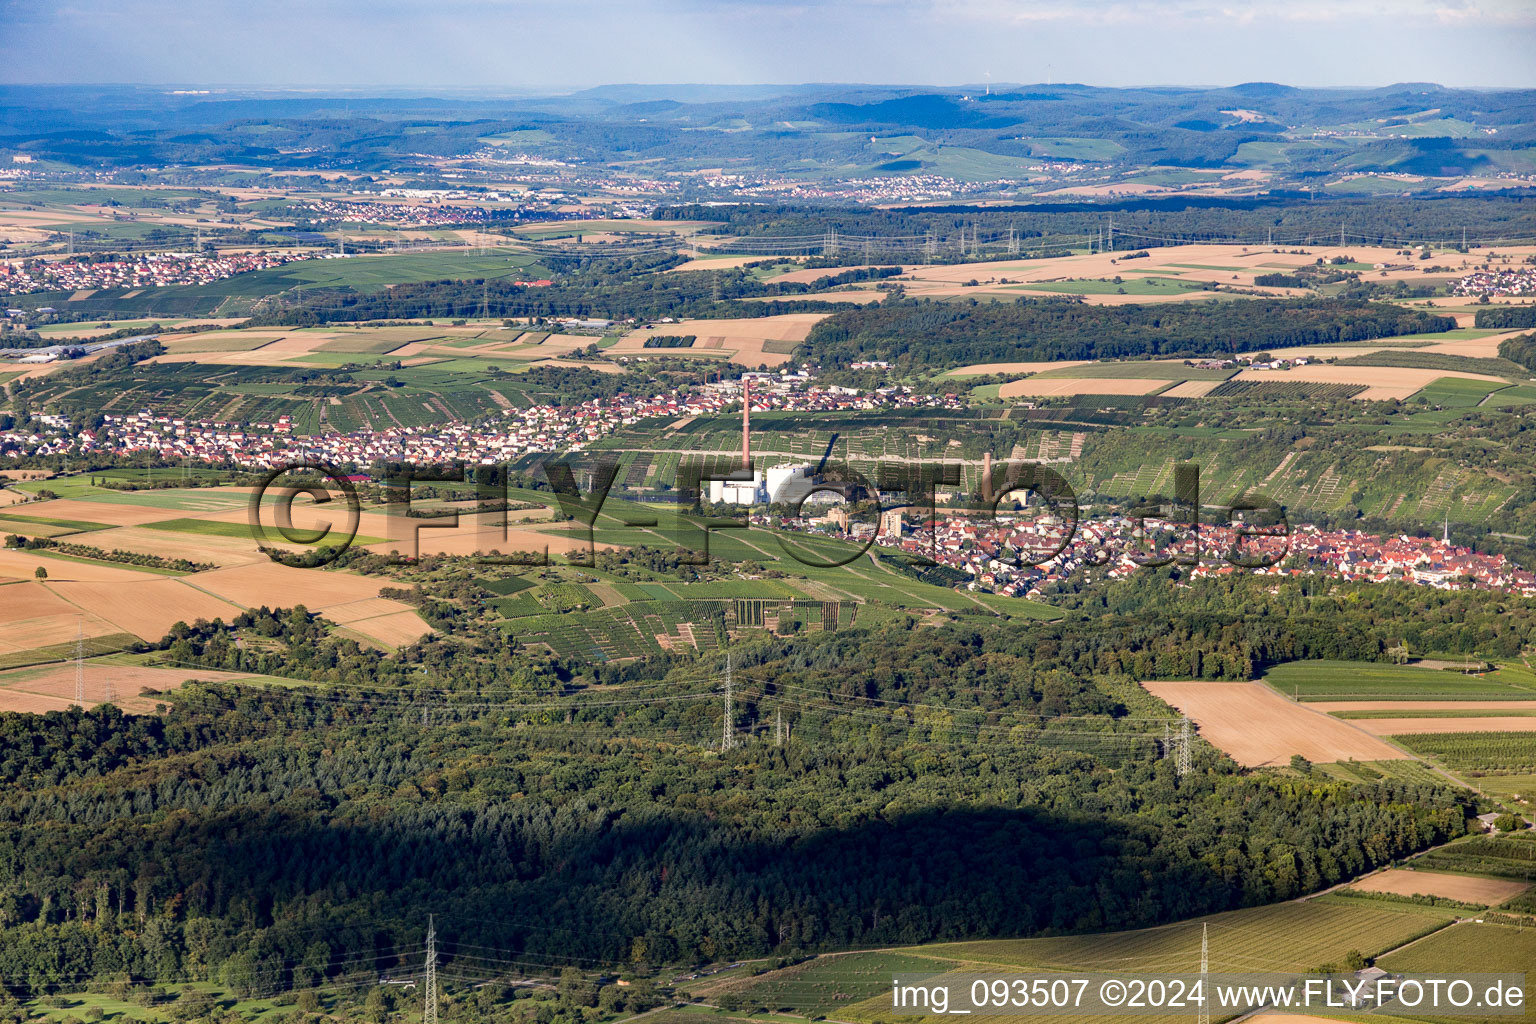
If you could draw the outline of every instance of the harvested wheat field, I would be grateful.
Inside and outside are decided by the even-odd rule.
[[[1368,389],[1354,397],[1360,400],[1378,401],[1408,398],[1435,380],[1446,377],[1480,380],[1504,384],[1506,380],[1495,376],[1457,371],[1399,367],[1313,364],[1282,371],[1242,370],[1232,380],[1277,383],[1311,382],[1360,385]]]
[[[264,558],[258,562],[200,573],[188,578],[200,588],[245,609],[264,605],[274,608],[303,604],[312,611],[378,597],[379,589],[389,582],[338,571],[293,568]],[[407,605],[395,603],[393,610],[409,610]]]
[[[814,325],[829,314],[823,313],[798,313],[759,318],[687,320],[676,324],[661,324],[628,333],[605,351],[608,356],[696,356],[702,352],[719,352],[737,363],[752,366],[763,364],[777,366],[789,360],[791,347],[805,339]],[[693,335],[696,340],[689,348],[644,348],[644,340],[657,335]]]
[[[265,560],[247,565],[211,571],[187,578],[200,588],[244,609],[265,605],[270,608],[289,607],[302,603],[308,610],[368,634],[367,621],[386,619],[381,628],[390,635],[402,635],[405,630],[405,616],[415,619],[418,636],[431,631],[408,605],[378,596],[380,588],[390,582],[338,571],[295,568]]]
[[[1511,712],[1524,711],[1536,711],[1536,700],[1510,700],[1399,701],[1381,700],[1361,700],[1357,701],[1331,701],[1308,702],[1307,707],[1327,713],[1350,711],[1433,711],[1448,715],[1454,715],[1462,711],[1479,711],[1498,710]]]
[[[1388,869],[1350,883],[1350,888],[1359,891],[1387,893],[1406,896],[1434,896],[1468,903],[1492,906],[1503,902],[1531,888],[1529,883],[1502,879],[1493,879],[1441,872],[1399,869]]]
[[[114,631],[130,633],[144,640],[160,640],[177,621],[190,623],[200,618],[207,619],[221,618],[227,621],[240,613],[243,609],[195,587],[184,577],[170,577],[139,573],[133,581],[97,582],[60,582],[51,587],[58,595],[78,608],[87,610],[116,627]]]
[[[885,293],[872,289],[866,288],[861,290],[808,292],[802,297],[823,302],[866,305],[878,303],[886,297]],[[778,296],[750,296],[742,300],[747,302],[762,303],[775,301]]]
[[[1143,682],[1143,688],[1190,717],[1199,728],[1201,736],[1246,767],[1285,765],[1296,753],[1318,764],[1349,759],[1364,760],[1406,759],[1411,755],[1347,723],[1288,700],[1259,682]]]
[[[77,538],[80,542],[107,549],[118,549],[167,557],[178,557],[197,562],[211,563],[220,567],[245,564],[266,559],[250,536],[219,536],[158,529],[148,526],[138,526],[99,531]]]
[[[326,616],[336,622],[349,625],[365,620],[387,615],[401,614],[401,604],[395,600],[379,597],[371,597],[348,602],[329,605]],[[407,611],[403,614],[414,615],[414,612]]]
[[[119,633],[119,629],[103,618],[62,598],[47,584],[35,582],[19,582],[0,585],[0,654],[27,651],[69,642],[79,634],[88,639]]]
[[[623,367],[611,363],[591,362],[560,358],[536,360],[536,366],[545,367],[551,366],[581,368],[607,374],[623,373]]]
[[[351,622],[344,627],[344,631],[354,632],[364,638],[392,648],[408,646],[432,631],[414,612],[396,612],[389,614]]]
[[[104,699],[107,685],[111,686],[114,704],[127,712],[151,712],[156,702],[155,698],[139,696],[141,690],[173,691],[189,680],[228,681],[253,678],[245,674],[199,669],[165,668],[114,664],[112,659],[88,659],[83,664],[83,678],[87,704],[94,705]],[[0,711],[39,712],[64,709],[75,703],[76,671],[72,662],[0,671]]]
[[[14,509],[8,514],[44,519],[103,524],[113,526],[134,526],[184,516],[188,513],[173,509],[103,501],[91,501],[76,499],[60,499],[33,503],[25,508]],[[91,543],[89,538],[76,538],[82,543]],[[15,523],[16,528],[26,532],[23,524]]]
[[[1384,718],[1351,720],[1352,723],[1376,735],[1476,733],[1489,732],[1536,732],[1536,716],[1510,716],[1506,717],[1465,717],[1409,718],[1394,719]]]
[[[1499,358],[1498,347],[1503,341],[1530,332],[1525,330],[1514,330],[1477,338],[1459,340],[1443,341],[1417,349],[1423,352],[1437,352],[1464,356],[1472,358]]]
[[[999,391],[1000,398],[1093,395],[1146,395],[1170,385],[1174,381],[1166,380],[1115,378],[1048,378],[1032,377],[1003,384]]]
[[[765,257],[758,255],[744,255],[740,256],[705,256],[692,259],[669,269],[667,273],[733,269],[757,262],[761,262]],[[837,273],[836,269],[822,272],[826,274]]]
[[[149,362],[167,363],[190,362],[225,365],[268,365],[282,361],[278,359],[268,359],[262,352],[289,335],[279,330],[256,331],[232,330],[187,335],[162,339],[166,353],[152,358]],[[304,354],[313,349],[305,347],[297,353]],[[299,340],[303,336],[291,336]]]
[[[45,714],[49,712],[65,710],[76,702],[72,699],[0,689],[0,712],[7,712],[27,714]],[[114,703],[126,710],[143,710],[127,708],[125,701],[119,701],[114,696]],[[100,703],[88,693],[87,701],[93,704]]]
[[[1196,398],[1205,396],[1222,382],[1211,380],[1191,380],[1182,382],[1167,391],[1163,392],[1161,397],[1186,398]]]
[[[46,584],[37,582],[19,582],[0,586],[0,621],[11,624],[31,619],[74,611],[71,607],[65,602]]]
[[[1043,284],[1070,279],[1111,279],[1117,276],[1131,278],[1154,274],[1195,284],[1210,283],[1226,288],[1254,289],[1257,275],[1291,269],[1342,256],[1380,268],[1362,273],[1372,280],[1424,280],[1423,263],[1400,255],[1395,249],[1360,245],[1305,246],[1305,252],[1275,252],[1272,247],[1208,244],[1151,248],[1147,256],[1128,260],[1124,252],[1081,254],[1056,258],[989,262],[985,264],[949,264],[904,266],[901,280],[909,295],[931,297],[989,294],[1018,296],[1018,284]],[[1199,288],[1156,295],[1089,294],[1083,298],[1093,304],[1163,303],[1173,301],[1200,301],[1222,293]],[[1458,276],[1487,257],[1436,251],[1434,263],[1443,268],[1440,278]],[[1298,289],[1265,287],[1259,290],[1272,295],[1300,294]],[[804,279],[824,271],[798,271],[783,280]],[[1515,266],[1523,258],[1524,248],[1508,250]],[[979,280],[979,286],[968,286],[970,280]],[[1036,294],[1050,294],[1039,289],[1029,289]]]
[[[36,568],[41,567],[47,571],[49,584],[63,581],[129,581],[145,578],[143,572],[112,564],[69,560],[53,557],[36,552],[5,549],[0,551],[0,581],[7,579],[32,581]]]
[[[422,553],[464,556],[494,552],[509,554],[516,552],[547,552],[551,555],[565,555],[587,551],[585,532],[544,531],[510,528],[504,533],[496,526],[483,530],[466,521],[457,529],[422,529],[415,539],[405,536],[398,536],[382,543],[367,545],[368,551],[393,552],[412,558]],[[597,544],[598,549],[609,550],[615,545]],[[423,520],[411,520],[419,524]]]

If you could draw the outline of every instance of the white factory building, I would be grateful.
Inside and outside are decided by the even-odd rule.
[[[709,498],[710,502],[745,506],[770,502],[797,502],[810,492],[814,470],[811,464],[786,464],[769,467],[766,472],[754,469],[752,481],[713,480],[709,482]]]

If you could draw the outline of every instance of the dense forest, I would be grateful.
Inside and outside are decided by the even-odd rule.
[[[1503,330],[1536,327],[1536,306],[1496,306],[1489,308],[1480,309],[1476,312],[1474,322],[1476,327]]]
[[[890,268],[859,269],[815,282],[762,283],[743,267],[696,273],[659,273],[682,263],[682,257],[670,253],[624,259],[551,260],[566,271],[548,287],[524,287],[506,280],[450,280],[396,285],[386,290],[362,294],[347,290],[306,290],[301,295],[274,296],[260,303],[250,324],[311,324],[329,321],[466,317],[470,316],[643,318],[678,317],[759,317],[788,312],[833,310],[837,304],[798,297],[830,284],[890,276]]]
[[[1455,319],[1357,300],[1271,299],[1187,304],[1096,306],[1072,300],[1022,299],[1014,303],[958,304],[894,299],[881,304],[846,309],[818,323],[797,353],[837,369],[856,361],[881,360],[902,368],[954,366],[988,362],[1225,355],[1283,347],[1452,330]]]
[[[834,230],[845,234],[896,238],[926,235],[949,238],[973,231],[994,238],[1012,233],[1020,240],[1091,235],[1104,230],[1112,219],[1120,248],[1134,249],[1197,239],[1239,240],[1261,245],[1268,239],[1293,243],[1336,241],[1342,229],[1354,242],[1393,244],[1415,239],[1453,245],[1465,235],[1471,240],[1529,236],[1536,195],[1519,192],[1470,197],[1453,193],[1427,196],[1316,199],[1307,193],[1280,189],[1254,197],[1189,196],[1124,198],[1107,201],[1042,201],[990,206],[961,205],[883,208],[745,204],[733,205],[677,204],[658,208],[656,217],[708,223],[717,233],[751,238],[821,235]]]
[[[1507,339],[1499,344],[1498,353],[1500,357],[1520,365],[1536,374],[1536,334],[1528,334]]]
[[[455,630],[388,657],[339,637],[302,609],[178,627],[159,647],[194,679],[202,666],[272,672],[335,685],[312,690],[195,683],[168,697],[165,715],[124,716],[112,708],[0,719],[0,980],[21,995],[96,979],[215,980],[247,994],[322,983],[366,957],[384,972],[434,913],[448,942],[587,963],[682,963],[752,954],[1142,925],[1300,895],[1463,832],[1466,795],[1386,780],[1368,785],[1243,771],[1203,744],[1186,778],[1158,754],[1168,710],[1131,683],[1137,677],[1246,679],[1265,665],[1300,658],[1377,659],[1411,627],[1413,643],[1449,650],[1447,630],[1529,631],[1530,602],[1402,587],[1292,586],[1276,592],[1240,578],[1201,586],[1175,604],[1166,600],[1171,576],[1152,572],[1069,599],[1068,621],[1008,623],[975,619],[737,644],[736,749],[721,751],[716,655],[580,667],[473,645],[474,634]],[[781,714],[789,740],[773,742]]]

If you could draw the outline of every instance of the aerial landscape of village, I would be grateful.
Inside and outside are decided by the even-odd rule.
[[[30,4],[0,1],[0,1024],[899,1024],[963,1015],[1283,1024],[1529,1020],[1536,923],[1536,10],[1518,0],[1204,4],[1203,0],[851,0],[822,4],[488,0]]]

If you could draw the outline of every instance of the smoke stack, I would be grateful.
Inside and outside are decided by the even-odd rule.
[[[742,427],[742,467],[744,471],[750,470],[750,378],[743,376],[744,393]]]
[[[981,480],[981,493],[984,499],[989,501],[993,498],[991,477],[992,463],[991,452],[984,452]]]

